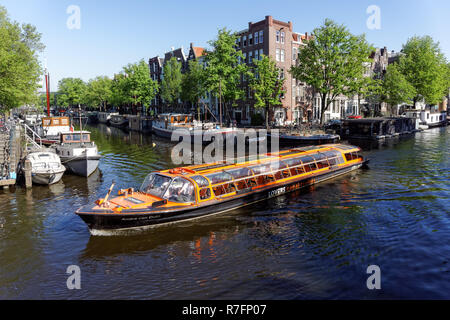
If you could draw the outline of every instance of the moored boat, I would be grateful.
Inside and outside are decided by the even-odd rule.
[[[61,163],[60,157],[56,153],[48,151],[35,151],[37,152],[32,152],[27,155],[26,160],[29,160],[31,164],[31,172],[32,182],[35,184],[46,185],[50,185],[56,183],[60,181],[66,169]]]
[[[110,126],[116,127],[120,128],[125,129],[129,127],[129,120],[127,115],[113,114],[112,114],[109,121]]]
[[[35,138],[36,142],[41,143],[45,145],[51,145],[59,142],[59,137],[61,132],[66,132],[71,130],[70,121],[69,117],[63,116],[53,117],[43,117],[42,120],[41,126],[36,130],[39,136]]]
[[[369,162],[361,157],[359,147],[336,144],[330,145],[312,146],[265,154],[256,159],[240,163],[220,162],[185,167],[154,172],[148,175],[138,190],[132,188],[120,190],[118,196],[108,201],[113,185],[110,189],[106,197],[77,210],[76,214],[87,224],[92,234],[98,234],[104,231],[120,229],[139,228],[177,222],[217,214],[293,191],[358,169]]]
[[[90,132],[86,131],[76,131],[72,132],[60,133],[60,142],[54,145],[57,154],[59,155],[64,166],[74,174],[86,177],[90,176],[97,168],[101,157],[98,151],[98,149],[94,142],[90,140]]]

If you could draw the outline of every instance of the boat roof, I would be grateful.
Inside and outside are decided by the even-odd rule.
[[[213,163],[187,166],[159,171],[157,172],[171,176],[192,176],[209,174],[226,170],[230,170],[279,161],[287,160],[301,156],[312,155],[328,151],[337,151],[343,153],[360,151],[360,147],[341,144],[325,144],[327,145],[312,146],[308,146],[285,150],[274,153],[269,153],[261,155],[250,156],[246,157],[247,161],[241,162],[236,161],[233,157],[232,161],[222,161]],[[176,173],[177,171],[182,173]]]
[[[69,131],[59,132],[63,135],[68,134],[81,134],[79,133],[88,134],[92,133],[89,131],[84,131],[85,130],[81,131]]]

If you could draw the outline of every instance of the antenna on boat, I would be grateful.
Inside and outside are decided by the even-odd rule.
[[[79,103],[79,113],[80,129],[80,141],[82,145],[83,143],[83,136],[82,127],[81,112],[81,106]]]
[[[115,179],[114,181],[113,179],[112,184],[109,189],[107,195],[106,194],[105,198],[97,200],[96,202],[98,205],[102,205],[103,203],[107,202],[108,199],[115,185]]]

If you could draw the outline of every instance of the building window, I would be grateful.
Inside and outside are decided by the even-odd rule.
[[[259,31],[259,43],[262,44],[263,42],[263,30]]]
[[[263,49],[260,49],[259,52],[259,58],[261,61],[263,53]]]
[[[298,54],[297,48],[295,47],[294,47],[292,49],[292,59],[294,62],[297,58]]]
[[[247,45],[247,37],[245,36],[243,36],[243,47],[246,47]]]
[[[285,32],[281,32],[281,43],[284,44],[285,42]]]
[[[285,50],[283,49],[280,50],[281,56],[280,57],[280,61],[283,62],[285,61]]]
[[[249,39],[248,37],[249,45],[249,46],[253,45],[253,35],[251,34],[249,34]]]
[[[249,55],[249,63],[252,63],[252,53],[250,50]]]
[[[255,32],[254,35],[254,41],[255,45],[258,44],[258,32]]]
[[[277,30],[276,33],[276,43],[279,43],[280,41],[280,31]]]
[[[243,58],[244,62],[246,62],[247,54],[248,53],[243,53]]]
[[[277,48],[276,51],[276,61],[280,61],[280,49]]]
[[[255,50],[254,55],[255,60],[259,60],[258,54],[258,50]]]
[[[241,37],[238,37],[236,40],[236,44],[238,48],[241,46]]]

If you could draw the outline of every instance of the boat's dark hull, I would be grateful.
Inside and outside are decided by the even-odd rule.
[[[158,211],[150,210],[146,213],[142,213],[142,209],[136,210],[136,215],[131,212],[124,214],[112,214],[108,213],[102,214],[97,214],[85,207],[76,212],[88,226],[92,233],[101,230],[111,230],[135,228],[158,225],[177,222],[217,214],[271,198],[283,194],[297,190],[334,177],[350,172],[359,168],[367,163],[367,161],[342,168],[331,170],[327,173],[294,180],[284,185],[268,186],[256,191],[251,191],[239,197],[234,197],[228,200],[216,201],[209,205],[190,207],[182,210],[172,211]]]
[[[340,139],[339,135],[333,135],[313,136],[309,137],[297,136],[282,135],[280,136],[276,136],[273,138],[279,138],[279,146],[300,146],[315,145],[330,144],[339,143]],[[272,135],[268,134],[269,140],[267,141],[271,141],[271,136]]]

